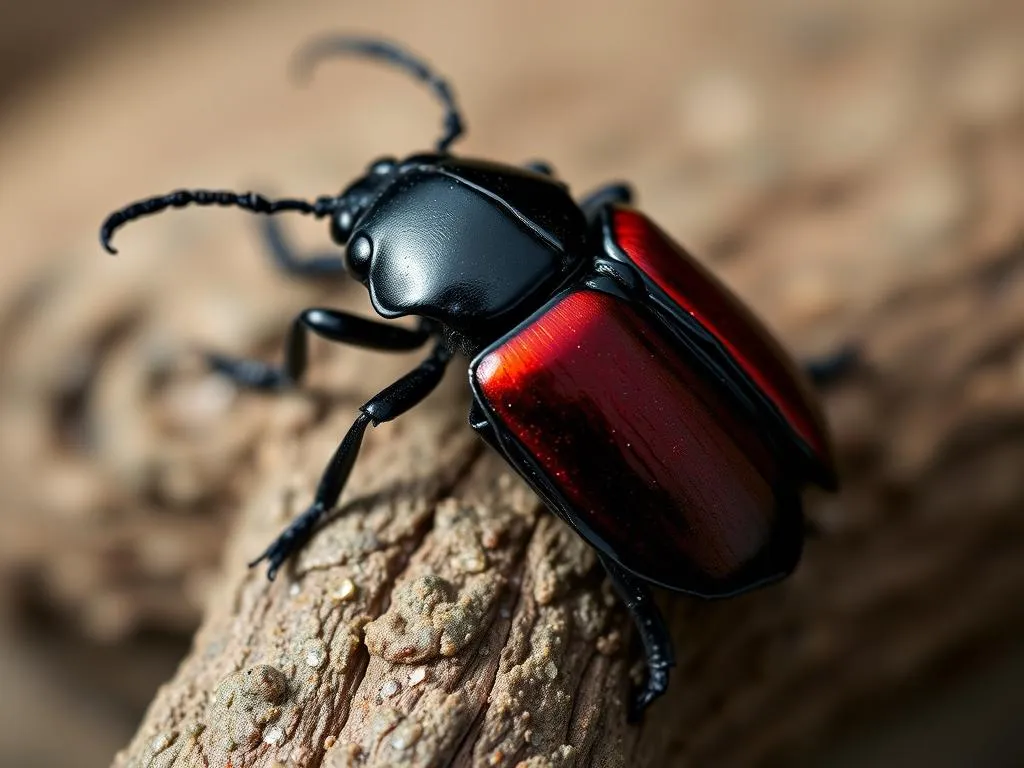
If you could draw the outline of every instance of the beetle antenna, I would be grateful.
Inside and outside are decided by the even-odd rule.
[[[431,70],[424,62],[396,44],[381,39],[342,35],[334,35],[313,40],[298,51],[295,59],[294,70],[298,76],[308,77],[314,66],[322,60],[333,55],[356,55],[379,60],[399,68],[425,83],[441,101],[445,110],[443,134],[436,144],[438,152],[445,153],[453,142],[462,135],[464,128],[462,118],[448,83]]]
[[[123,225],[137,218],[158,213],[169,207],[180,208],[190,205],[209,206],[234,206],[256,213],[269,215],[285,211],[294,211],[304,214],[310,214],[320,218],[335,211],[339,198],[329,196],[317,198],[313,203],[298,199],[271,200],[252,192],[241,194],[228,191],[202,190],[178,190],[168,194],[138,201],[112,213],[104,221],[100,229],[100,242],[111,255],[118,251],[109,244],[114,232]]]

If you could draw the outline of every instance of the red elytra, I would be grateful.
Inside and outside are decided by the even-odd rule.
[[[635,209],[615,206],[612,213],[611,224],[614,240],[635,264],[687,313],[716,338],[783,416],[795,435],[802,441],[829,478],[835,477],[835,462],[824,419],[802,375],[792,364],[789,357],[767,330],[727,288],[647,217]]]
[[[708,596],[729,594],[785,575],[795,566],[803,536],[791,534],[800,517],[798,500],[786,496],[790,483],[758,429],[732,409],[721,391],[682,358],[671,339],[622,298],[584,288],[567,295],[532,318],[525,326],[478,357],[471,373],[477,395],[506,436],[510,434],[555,491],[555,501],[588,540],[634,573],[667,587]],[[548,494],[535,478],[534,485],[543,497]]]

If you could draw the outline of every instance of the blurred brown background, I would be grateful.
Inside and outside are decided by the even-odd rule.
[[[613,178],[630,178],[646,211],[705,259],[802,355],[824,352],[849,339],[864,339],[870,372],[828,400],[850,478],[843,499],[816,503],[826,537],[817,546],[825,574],[828,550],[863,553],[836,612],[868,600],[879,626],[907,626],[907,649],[887,641],[887,655],[850,659],[850,668],[885,681],[852,698],[849,721],[801,721],[769,744],[783,764],[1009,765],[1024,756],[1018,733],[1023,690],[1024,432],[1024,4],[1010,0],[641,2],[263,3],[39,2],[3,9],[0,27],[0,361],[0,681],[0,765],[102,766],[127,742],[154,690],[185,652],[270,411],[197,371],[189,352],[198,346],[271,355],[293,312],[329,294],[285,281],[270,269],[244,213],[175,213],[129,228],[119,239],[121,258],[108,259],[95,243],[96,226],[109,209],[178,186],[237,187],[307,197],[338,190],[373,157],[425,148],[438,131],[439,110],[422,91],[390,71],[349,61],[324,68],[311,86],[298,90],[284,76],[289,54],[308,36],[331,29],[383,32],[422,53],[454,81],[470,130],[458,151],[511,162],[547,158],[577,192]],[[316,223],[288,222],[305,245],[324,245],[327,237]],[[365,365],[367,391],[383,382]],[[929,646],[912,628],[930,622]]]

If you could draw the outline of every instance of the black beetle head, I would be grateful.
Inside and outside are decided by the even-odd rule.
[[[380,192],[393,178],[397,163],[393,157],[383,157],[370,164],[365,175],[348,186],[338,197],[330,221],[330,236],[335,243],[341,246],[346,245],[356,224]]]
[[[110,241],[115,231],[132,220],[157,213],[169,208],[181,208],[189,205],[238,207],[258,214],[273,214],[285,211],[292,211],[321,218],[330,217],[330,235],[338,245],[346,245],[355,226],[374,200],[396,173],[398,163],[392,158],[386,157],[371,163],[365,176],[357,180],[338,196],[322,196],[313,201],[290,199],[272,200],[252,192],[241,194],[227,190],[182,190],[137,201],[110,214],[101,225],[100,238],[102,244],[110,253],[117,253]],[[464,133],[462,119],[448,84],[419,59],[395,44],[379,39],[347,35],[333,35],[315,40],[300,50],[295,62],[297,74],[306,74],[322,59],[336,55],[353,55],[376,60],[404,71],[430,88],[444,108],[444,132],[435,145],[439,153],[447,153],[448,147]],[[362,280],[357,270],[352,270],[353,275]],[[350,265],[357,266],[358,259]]]

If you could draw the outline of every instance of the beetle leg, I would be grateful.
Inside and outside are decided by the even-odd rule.
[[[675,664],[672,640],[661,613],[653,599],[651,592],[643,580],[627,572],[609,557],[598,554],[600,560],[607,571],[616,591],[627,607],[637,629],[644,649],[648,671],[644,685],[635,693],[630,705],[628,716],[631,722],[637,722],[647,706],[667,690],[670,670]]]
[[[371,423],[375,426],[392,420],[416,406],[434,390],[442,378],[452,353],[439,342],[430,355],[416,368],[386,388],[362,405],[358,416],[330,460],[320,480],[312,505],[292,522],[267,548],[261,555],[249,564],[251,568],[265,559],[268,563],[267,577],[272,580],[283,563],[309,539],[315,526],[327,511],[337,504],[358,454],[366,427]]]
[[[584,214],[588,224],[593,224],[601,210],[608,205],[616,203],[628,204],[632,202],[633,194],[631,187],[624,183],[611,183],[595,190],[584,197],[579,204]]]
[[[335,252],[328,252],[306,256],[299,256],[285,236],[279,222],[270,216],[260,220],[260,232],[275,265],[283,273],[299,278],[314,279],[345,274],[343,259]]]
[[[554,176],[554,169],[549,163],[539,160],[535,160],[524,163],[524,167],[529,170],[546,176]]]
[[[419,348],[429,338],[429,331],[425,323],[415,330],[363,318],[336,310],[317,308],[303,310],[294,320],[285,344],[285,362],[283,367],[270,365],[260,361],[234,358],[214,353],[207,354],[207,361],[212,368],[241,386],[261,390],[280,390],[298,383],[304,374],[307,363],[307,332],[311,331],[331,341],[385,351],[405,351]]]
[[[853,371],[861,362],[860,350],[852,344],[847,344],[835,351],[824,356],[804,361],[803,368],[810,381],[818,388],[825,388],[840,381]]]

